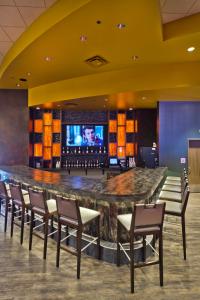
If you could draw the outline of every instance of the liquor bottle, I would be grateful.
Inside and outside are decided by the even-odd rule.
[[[65,147],[62,148],[62,153],[65,154]]]
[[[67,149],[66,153],[69,154],[69,147],[67,147]]]
[[[78,152],[80,155],[81,151],[80,146],[78,149]]]
[[[106,148],[105,146],[103,152],[106,153]]]
[[[74,149],[74,152],[76,155],[77,151],[76,146]]]
[[[88,148],[87,146],[86,151],[87,155],[89,153],[88,150],[89,152]]]
[[[101,155],[102,151],[101,146],[99,149],[99,152]]]

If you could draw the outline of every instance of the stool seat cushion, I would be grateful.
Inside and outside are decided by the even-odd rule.
[[[26,195],[23,195],[24,201],[26,205],[29,205],[30,203],[30,199],[28,194],[24,194]]]
[[[51,213],[51,214],[56,212],[57,210],[56,200],[54,199],[48,199],[47,202],[48,212]]]
[[[182,198],[181,193],[166,191],[161,191],[159,195],[159,200],[168,200],[181,202]]]
[[[181,186],[176,186],[165,184],[162,186],[162,191],[169,191],[181,193]]]
[[[182,204],[177,202],[167,201],[162,201],[158,200],[157,203],[160,203],[165,202],[166,204],[165,211],[166,215],[168,213],[174,213],[181,214],[182,206]]]
[[[101,214],[97,211],[90,209],[82,207],[78,207],[80,208],[80,212],[81,216],[82,224],[85,224],[100,215]]]
[[[181,177],[171,176],[167,176],[166,179],[169,180],[181,181]]]
[[[123,215],[118,215],[117,218],[122,225],[128,230],[126,231],[130,231],[132,218],[132,214],[121,214]]]
[[[181,186],[181,182],[180,181],[170,180],[166,179],[164,183],[165,184],[173,185],[177,186]]]

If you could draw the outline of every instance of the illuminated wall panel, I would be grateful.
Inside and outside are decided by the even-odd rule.
[[[34,144],[34,156],[37,157],[42,157],[43,152],[42,149],[42,147],[43,149],[42,144]]]
[[[126,120],[126,132],[129,133],[134,133],[134,121],[132,120]]]
[[[43,145],[45,146],[49,146],[49,148],[52,144],[52,127],[50,126],[44,126],[43,133]]]
[[[61,153],[61,145],[57,143],[53,143],[52,152],[52,156],[55,157],[59,157]]]
[[[126,133],[125,126],[120,126],[118,127],[117,136],[118,146],[125,146],[126,142]]]
[[[44,147],[43,152],[43,159],[46,160],[51,160],[52,156],[51,151],[51,147]]]
[[[117,117],[118,125],[118,126],[121,125],[125,125],[126,120],[126,116],[125,113],[118,113]]]
[[[53,133],[60,133],[61,131],[61,120],[56,120],[58,119],[54,120],[53,121]]]
[[[109,155],[112,156],[116,156],[117,154],[117,147],[116,143],[109,143]]]
[[[43,131],[43,120],[39,119],[38,120],[34,120],[34,132],[37,133],[42,133]]]
[[[134,143],[126,143],[126,156],[134,156]]]
[[[117,154],[118,158],[125,158],[126,157],[125,148],[126,147],[118,147],[117,150]]]
[[[109,132],[112,133],[116,133],[117,131],[117,121],[115,120],[109,120]]]
[[[44,125],[52,125],[52,113],[44,113],[43,116]]]

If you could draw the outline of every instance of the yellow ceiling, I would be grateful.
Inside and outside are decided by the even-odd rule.
[[[59,0],[36,20],[16,42],[5,57],[0,67],[0,88],[15,88],[20,78],[27,78],[28,82],[20,83],[20,88],[29,88],[29,106],[44,104],[47,108],[54,101],[59,105],[63,100],[77,103],[76,109],[89,109],[94,108],[98,109],[140,107],[155,107],[158,100],[200,100],[200,14],[195,15],[163,25],[161,21],[160,4],[159,0],[142,0],[138,1],[128,0]],[[85,60],[99,54],[109,62],[105,66],[94,68],[85,63]],[[193,46],[197,49],[191,53],[187,52],[188,46]],[[126,27],[120,29],[116,26],[122,22]],[[86,41],[81,42],[80,35],[87,36]],[[134,55],[138,56],[137,60],[132,59]],[[46,56],[50,57],[50,61],[45,60]],[[26,74],[30,72],[30,77]]]

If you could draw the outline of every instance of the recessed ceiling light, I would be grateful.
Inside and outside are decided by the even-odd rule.
[[[130,106],[129,111],[132,111],[134,109],[131,107]]]
[[[133,54],[132,59],[135,61],[139,59],[139,56],[135,55],[134,56]]]
[[[46,56],[45,59],[45,61],[49,62],[50,61],[53,59],[49,56]]]
[[[105,99],[104,99],[106,103],[108,100],[106,97]]]
[[[116,25],[118,29],[122,29],[126,27],[126,25],[122,23],[120,23]]]
[[[40,107],[36,107],[37,110],[40,110]]]
[[[83,35],[81,35],[80,38],[81,42],[83,42],[87,41],[87,36]]]
[[[58,104],[57,107],[60,107],[62,105]]]
[[[195,49],[196,48],[192,46],[188,48],[187,49],[188,52],[193,52]]]
[[[32,74],[29,72],[27,72],[27,76],[30,76]]]
[[[20,87],[20,84],[18,83],[15,85],[18,87]]]
[[[146,100],[146,97],[144,96],[143,95],[142,100]]]

